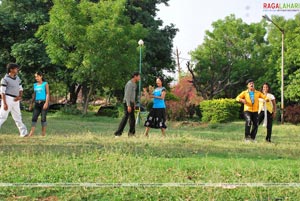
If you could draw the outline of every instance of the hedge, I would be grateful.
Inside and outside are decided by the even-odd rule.
[[[202,113],[202,121],[204,122],[215,123],[219,123],[230,122],[238,119],[239,117],[240,103],[239,103],[234,99],[215,99],[211,100],[206,100],[201,102],[200,105],[200,109]]]

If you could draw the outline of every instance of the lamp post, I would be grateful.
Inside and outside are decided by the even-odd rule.
[[[137,118],[137,122],[135,123],[139,123],[140,122],[140,118],[141,104],[141,91],[142,77],[139,82],[138,98],[139,106],[139,110]],[[144,42],[141,38],[138,42],[140,52],[139,67],[139,73],[141,77],[142,71],[142,47],[144,44]]]
[[[284,122],[284,115],[283,117],[284,109],[284,29],[283,29],[280,27],[274,22],[266,15],[264,15],[263,18],[270,22],[278,28],[282,34],[282,39],[281,56],[281,124],[285,123]]]

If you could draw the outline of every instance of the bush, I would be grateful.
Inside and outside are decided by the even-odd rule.
[[[289,122],[293,124],[297,124],[300,123],[300,105],[292,105],[294,106],[289,106],[285,108],[284,115],[284,120],[287,122]]]
[[[96,115],[99,116],[115,117],[118,117],[119,115],[118,107],[110,105],[108,106],[100,106],[100,107],[97,112]]]
[[[202,101],[200,104],[200,109],[202,112],[202,121],[205,122],[216,123],[220,123],[229,122],[238,119],[239,115],[240,105],[241,104],[237,103],[235,99],[213,99],[215,100],[210,100]]]
[[[166,107],[167,119],[172,120],[178,120],[176,121],[183,120],[185,117],[186,119],[187,112],[185,106],[185,105],[182,101],[178,101],[171,100],[167,101],[166,100],[167,109]]]

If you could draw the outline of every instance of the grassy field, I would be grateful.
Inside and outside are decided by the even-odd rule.
[[[257,143],[248,143],[243,142],[244,130],[244,122],[238,122],[208,125],[195,122],[168,122],[167,138],[162,138],[159,130],[150,130],[150,137],[146,138],[142,136],[144,129],[142,125],[137,127],[137,138],[128,138],[125,132],[121,138],[115,139],[112,134],[117,127],[120,119],[91,116],[86,117],[68,116],[51,113],[48,117],[48,128],[46,138],[40,135],[39,123],[34,137],[20,138],[16,127],[11,117],[5,122],[0,130],[0,200],[132,200],[233,200],[262,201],[300,200],[300,127],[288,124],[282,125],[274,125],[272,144],[264,142],[266,131],[262,126],[258,129]],[[23,117],[25,124],[30,128],[31,113],[24,112]]]

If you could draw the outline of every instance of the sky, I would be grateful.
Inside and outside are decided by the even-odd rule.
[[[300,7],[300,0],[279,0],[275,1],[253,0],[169,0],[169,7],[162,4],[158,6],[159,11],[156,16],[161,19],[164,23],[166,25],[173,23],[179,30],[173,42],[174,48],[173,52],[175,53],[176,48],[178,49],[180,58],[180,65],[182,68],[190,57],[189,52],[195,50],[198,46],[202,44],[206,30],[212,30],[211,25],[214,21],[221,19],[225,19],[225,17],[231,14],[235,14],[236,18],[242,18],[242,20],[248,24],[261,21],[263,15],[267,15],[270,17],[273,15],[283,16],[287,19],[294,18],[295,15],[300,12],[300,8],[293,9],[283,9],[284,4],[298,3]],[[271,7],[264,8],[264,3],[275,6],[276,7],[270,8]],[[280,9],[275,5],[280,6]]]

